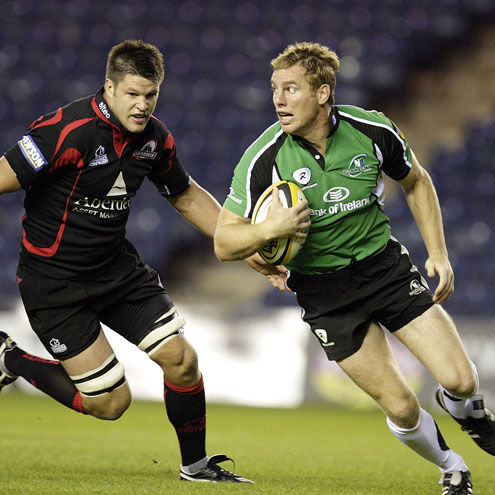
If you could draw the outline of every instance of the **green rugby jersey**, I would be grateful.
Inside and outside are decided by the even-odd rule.
[[[234,172],[230,192],[224,203],[225,208],[245,218],[250,218],[257,200],[266,188],[280,180],[292,181],[300,186],[308,200],[311,211],[311,226],[305,244],[298,254],[286,267],[291,270],[305,274],[317,274],[338,270],[354,262],[359,261],[383,250],[390,237],[389,218],[383,213],[383,195],[384,187],[382,172],[397,180],[404,179],[411,167],[411,151],[403,135],[393,122],[380,112],[365,110],[354,106],[340,105],[333,107],[331,118],[333,126],[327,140],[326,151],[324,157],[304,139],[283,132],[279,122],[272,125],[246,150]]]

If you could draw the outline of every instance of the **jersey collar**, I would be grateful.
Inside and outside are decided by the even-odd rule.
[[[329,135],[328,133],[327,138],[330,138],[336,131],[339,125],[340,119],[340,117],[337,108],[333,105],[329,116],[330,128]]]
[[[328,134],[327,139],[333,136],[339,126],[340,118],[339,114],[337,109],[333,106],[329,115],[330,129]],[[307,147],[312,145],[306,140],[302,137],[295,135],[290,134],[291,138],[295,141],[297,141]]]
[[[122,133],[124,132],[118,121],[106,102],[103,95],[104,93],[104,87],[102,86],[96,94],[92,101],[92,106],[97,116],[107,124],[117,129]]]

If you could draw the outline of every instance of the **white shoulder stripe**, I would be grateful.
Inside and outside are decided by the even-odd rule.
[[[360,118],[344,112],[339,109],[339,114],[351,119],[364,123],[375,126],[380,127],[387,129],[392,132],[401,144],[404,151],[404,160],[407,165],[411,169],[412,165],[407,158],[406,149],[406,143],[395,130],[393,127],[387,125]]]
[[[247,197],[246,205],[246,209],[244,215],[247,218],[251,209],[252,201],[250,188],[251,184],[251,176],[252,170],[260,156],[271,146],[274,144],[283,132],[281,128],[270,141],[264,146],[260,150],[253,158],[250,163],[248,169],[246,179],[246,199]]]

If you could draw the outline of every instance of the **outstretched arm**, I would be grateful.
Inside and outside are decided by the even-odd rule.
[[[0,157],[0,194],[12,192],[15,192],[21,189],[21,186],[18,180],[5,156]]]
[[[220,209],[220,205],[212,195],[193,180],[191,178],[191,183],[184,193],[176,197],[168,198],[169,201],[180,214],[194,226],[206,235],[213,238]]]
[[[403,189],[409,206],[424,241],[429,256],[425,264],[428,277],[432,278],[438,275],[439,281],[433,297],[434,301],[438,303],[446,302],[454,290],[454,275],[449,260],[444,234],[441,211],[436,191],[429,174],[418,162],[413,153],[412,167],[408,175],[399,182]]]

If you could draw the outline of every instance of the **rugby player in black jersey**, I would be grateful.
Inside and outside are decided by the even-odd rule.
[[[5,332],[0,332],[0,388],[21,377],[69,408],[101,419],[116,420],[130,405],[131,395],[122,364],[118,360],[101,327],[103,322],[150,356],[163,369],[165,402],[168,416],[177,433],[181,454],[180,479],[192,481],[233,482],[253,482],[221,468],[218,464],[228,459],[224,454],[208,457],[205,450],[205,393],[196,353],[183,334],[184,319],[178,312],[155,271],[143,263],[130,242],[125,239],[125,227],[131,203],[144,178],[148,178],[183,217],[208,236],[213,236],[220,207],[214,198],[190,177],[177,156],[174,138],[166,126],[153,116],[164,75],[163,58],[158,48],[142,41],[128,40],[117,45],[109,52],[104,86],[93,96],[75,101],[35,121],[27,132],[0,160],[0,194],[25,189],[23,236],[17,276],[20,292],[31,325],[45,347],[55,360],[46,360],[25,352]]]
[[[271,283],[282,290],[287,286],[296,293],[303,316],[330,360],[334,360],[351,379],[374,399],[386,415],[389,428],[400,441],[440,468],[443,495],[472,495],[471,475],[462,457],[448,448],[431,415],[422,408],[398,366],[384,332],[384,326],[410,349],[440,383],[436,399],[485,452],[495,456],[495,417],[484,406],[482,395],[478,394],[478,374],[467,354],[452,321],[440,304],[448,299],[454,288],[454,278],[446,248],[438,199],[429,175],[419,164],[402,134],[390,119],[378,112],[347,105],[334,105],[334,93],[339,62],[336,53],[317,43],[295,43],[272,61],[273,72],[271,82],[277,122],[264,131],[246,151],[234,172],[231,189],[220,215],[215,237],[215,252],[220,260],[239,260],[250,256],[272,239],[295,236],[308,238],[296,257],[287,264],[291,274],[283,267],[268,276]],[[389,221],[382,209],[383,172],[401,184],[429,254],[425,267],[429,277],[438,276],[439,282],[433,293],[409,258],[406,248],[391,236]],[[265,222],[252,225],[250,221],[256,201],[266,188],[281,179],[299,183],[309,201],[286,209],[277,203],[277,189]]]

